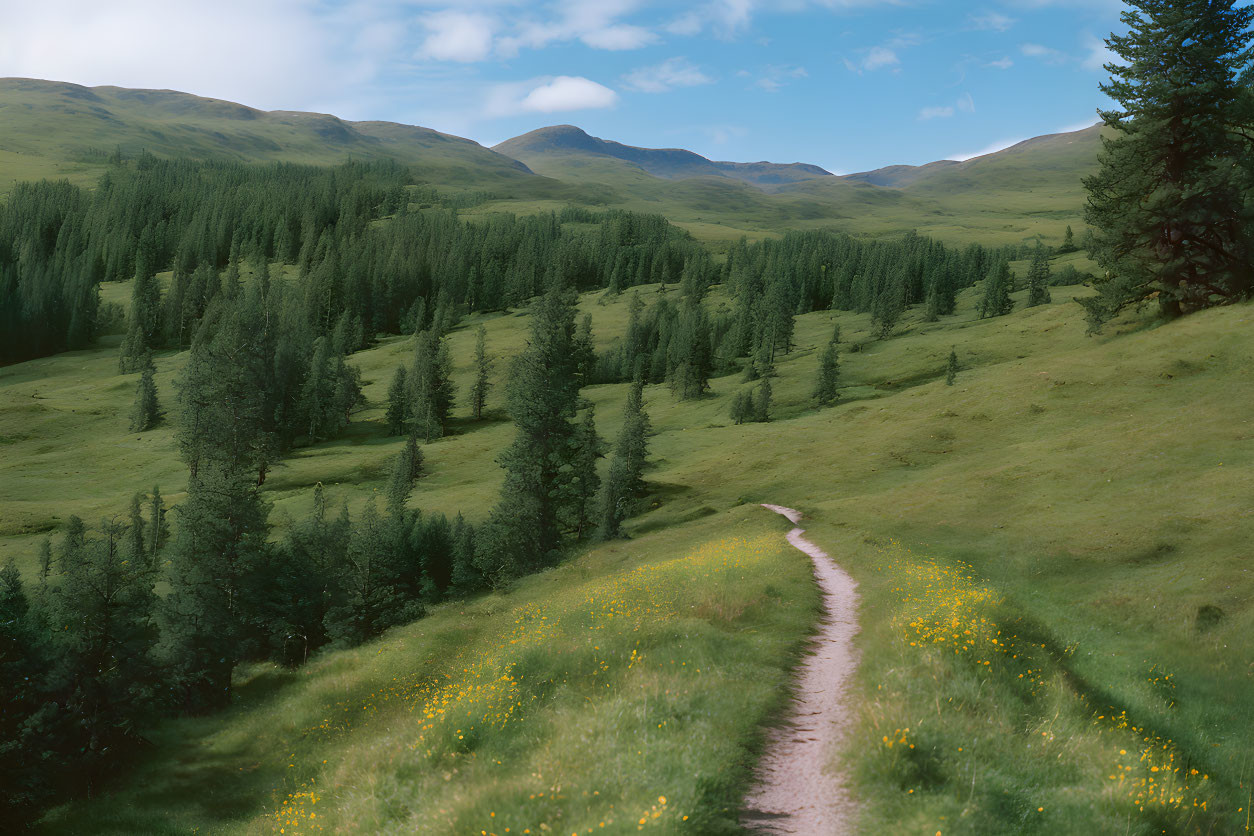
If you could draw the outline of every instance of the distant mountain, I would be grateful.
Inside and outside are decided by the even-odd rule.
[[[905,188],[931,186],[949,187],[982,184],[987,174],[1001,175],[1000,188],[1015,185],[1005,176],[1012,176],[1015,180],[1034,179],[1060,172],[1070,175],[1096,165],[1097,154],[1100,149],[1101,125],[1095,125],[1079,131],[1045,135],[1026,140],[1003,150],[963,161],[942,160],[919,166],[895,165],[866,172],[844,175],[842,179],[891,188]]]
[[[530,176],[525,165],[468,140],[425,128],[386,122],[349,122],[327,114],[284,111],[266,112],[235,103],[167,90],[130,89],[108,86],[90,88],[70,83],[5,77],[0,80],[0,191],[14,179],[52,174],[91,177],[108,153],[119,147],[130,154],[145,149],[159,156],[228,159],[253,162],[278,160],[320,164],[335,163],[351,158],[390,158],[415,166],[421,179],[439,183],[473,183]]]
[[[498,144],[492,150],[528,164],[541,165],[567,156],[610,158],[625,162],[655,177],[674,180],[701,177],[729,178],[762,187],[783,185],[809,179],[831,177],[831,173],[817,166],[801,163],[781,164],[766,162],[744,163],[713,161],[691,151],[680,149],[654,149],[631,146],[591,136],[581,129],[569,124],[538,129]]]

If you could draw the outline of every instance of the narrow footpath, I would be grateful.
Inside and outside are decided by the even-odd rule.
[[[858,631],[857,618],[858,598],[855,581],[829,558],[817,545],[804,538],[800,511],[763,503],[763,507],[785,517],[796,526],[786,535],[789,542],[812,559],[817,580],[823,594],[824,612],[810,650],[799,666],[794,703],[784,721],[771,731],[746,804],[743,824],[752,832],[767,834],[802,834],[820,836],[851,833],[854,825],[853,804],[843,775],[830,768],[848,723],[845,688],[858,662],[852,640]]]

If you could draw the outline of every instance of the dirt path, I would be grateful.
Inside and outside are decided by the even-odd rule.
[[[844,701],[845,686],[857,663],[853,640],[858,628],[856,583],[815,544],[804,538],[798,510],[764,503],[763,507],[782,515],[796,526],[786,536],[792,545],[812,558],[815,574],[824,596],[824,613],[810,653],[800,664],[795,703],[783,724],[772,732],[746,803],[744,823],[751,831],[773,834],[805,834],[809,836],[829,836],[853,832],[853,805],[842,776],[827,768],[841,740],[848,721]]]

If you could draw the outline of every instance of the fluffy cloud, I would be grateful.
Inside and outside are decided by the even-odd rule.
[[[445,11],[426,16],[420,21],[429,33],[418,51],[418,57],[441,61],[472,62],[484,60],[491,54],[495,22],[485,14]]]
[[[1086,69],[1094,71],[1102,70],[1107,63],[1121,64],[1122,59],[1111,50],[1104,41],[1091,35],[1085,35],[1084,44],[1087,54],[1082,61],[1082,66]]]
[[[1008,55],[1000,59],[990,62],[984,66],[1004,70],[1008,69],[1014,65],[1014,62]]]
[[[484,112],[486,117],[500,117],[531,113],[549,113],[613,107],[619,100],[618,94],[612,89],[583,77],[575,76],[559,76],[523,82],[497,85],[490,90]]]
[[[969,16],[968,21],[971,27],[978,30],[999,31],[1006,31],[1014,25],[1014,19],[995,11]]]
[[[918,118],[921,122],[939,118],[952,118],[957,112],[968,113],[974,113],[976,109],[974,101],[970,93],[964,93],[954,105],[936,106],[923,108],[919,113]]]
[[[170,2],[154,3],[149,0],[42,0],[36,3],[5,3],[0,34],[0,73],[97,85],[175,89],[267,108],[326,107],[343,100],[355,86],[369,82],[397,46],[399,34],[369,8],[352,13],[309,0],[217,0],[213,3]]]
[[[628,89],[649,93],[663,93],[678,87],[688,87],[709,84],[714,81],[697,67],[681,57],[667,59],[659,65],[637,68],[623,77],[624,84]]]
[[[1020,45],[1020,50],[1023,55],[1027,57],[1040,59],[1047,63],[1056,64],[1064,63],[1069,60],[1069,56],[1057,49],[1039,44],[1028,42]]]
[[[849,69],[860,74],[877,70],[886,67],[896,66],[900,64],[900,60],[895,50],[882,46],[876,46],[865,51],[857,61],[844,60],[845,66]]]

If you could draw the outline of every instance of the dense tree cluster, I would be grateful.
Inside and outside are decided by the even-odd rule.
[[[1162,312],[1170,316],[1247,297],[1254,291],[1254,123],[1254,54],[1251,49],[1254,8],[1227,0],[1131,0],[1122,16],[1127,33],[1112,35],[1106,43],[1121,61],[1105,65],[1113,78],[1100,89],[1119,105],[1100,114],[1114,135],[1103,140],[1100,172],[1084,180],[1088,191],[1087,221],[1093,228],[1092,256],[1106,273],[1093,283],[1098,293],[1080,300],[1095,330],[1127,305],[1156,300]]]

